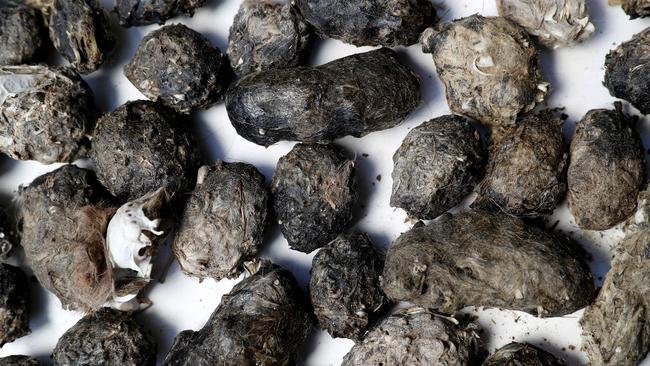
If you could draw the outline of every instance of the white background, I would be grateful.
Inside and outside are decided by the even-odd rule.
[[[391,184],[392,156],[409,130],[424,121],[449,112],[441,83],[437,79],[431,58],[415,46],[398,49],[403,58],[421,77],[423,84],[423,104],[400,127],[375,133],[360,139],[346,138],[338,141],[357,157],[362,195],[355,226],[369,233],[377,246],[387,248],[396,237],[410,227],[404,212],[389,206]],[[591,39],[574,48],[542,53],[543,75],[553,86],[547,105],[565,108],[569,118],[566,124],[567,137],[572,136],[574,123],[590,109],[611,107],[614,100],[602,85],[604,57],[610,49],[650,25],[650,20],[629,20],[620,8],[608,8],[606,0],[588,1],[593,22],[598,29]],[[154,283],[147,292],[154,306],[136,317],[152,332],[158,343],[160,363],[168,350],[175,335],[185,329],[199,330],[218,304],[222,295],[228,292],[236,281],[225,280],[218,283],[210,280],[199,283],[183,275],[174,263],[164,283]],[[556,319],[538,319],[521,312],[490,310],[482,311],[469,310],[479,316],[479,322],[484,329],[483,336],[491,351],[513,340],[533,343],[565,359],[572,365],[585,365],[586,359],[580,351],[580,333],[578,322],[581,312]],[[278,158],[290,150],[294,143],[281,143],[266,149],[240,138],[230,124],[223,103],[193,116],[193,126],[206,158],[210,163],[218,159],[253,163],[270,181]],[[32,282],[31,324],[32,334],[0,348],[0,356],[19,354],[33,355],[46,362],[59,337],[80,318],[81,314],[62,310],[58,299]],[[120,43],[112,58],[101,70],[86,77],[96,96],[98,106],[104,111],[109,111],[129,100],[145,98],[123,76],[122,69],[144,35],[159,26],[122,29],[115,25],[117,19],[111,14],[111,21],[118,32]],[[207,5],[198,11],[193,18],[179,18],[169,21],[183,23],[207,36],[213,44],[225,52],[229,28],[239,5],[239,0],[209,0]],[[561,221],[557,228],[578,239],[593,255],[592,268],[598,277],[604,275],[609,268],[610,247],[620,239],[620,233],[582,233],[575,228],[564,204],[548,222]],[[301,365],[338,365],[354,342],[344,339],[333,339],[323,332],[316,331],[302,350]],[[290,269],[304,288],[308,283],[312,256],[290,250],[276,226],[270,232],[263,255]],[[9,202],[19,186],[58,166],[44,166],[34,162],[17,162],[3,157],[0,161],[0,195],[5,203]],[[496,15],[494,0],[450,0],[438,11],[445,21],[473,14]],[[332,39],[316,43],[309,64],[317,65],[354,53],[366,51],[371,48],[357,48]],[[639,123],[646,147],[650,147],[649,118]],[[113,0],[102,0],[105,9],[113,8]],[[164,263],[169,253],[166,249],[159,260]],[[13,262],[24,264],[19,255]]]

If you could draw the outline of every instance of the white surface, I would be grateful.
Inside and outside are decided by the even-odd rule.
[[[357,155],[362,194],[361,205],[357,212],[357,227],[369,233],[376,245],[385,248],[400,234],[410,227],[404,212],[389,206],[391,184],[392,156],[409,129],[424,121],[449,112],[441,84],[436,77],[432,60],[416,45],[399,51],[423,80],[423,104],[402,126],[393,129],[372,134],[361,139],[345,138],[339,143]],[[609,8],[604,0],[588,1],[593,22],[598,29],[592,38],[578,47],[542,53],[543,75],[552,85],[552,92],[547,101],[552,107],[565,107],[569,118],[566,125],[567,136],[572,136],[573,126],[589,109],[611,107],[614,100],[602,84],[604,58],[609,49],[650,25],[650,20],[629,20],[619,8]],[[155,305],[137,317],[151,330],[158,342],[160,362],[168,350],[175,335],[185,329],[199,330],[219,303],[221,296],[230,290],[236,281],[207,281],[199,283],[184,276],[174,263],[165,283],[152,285],[147,293]],[[521,312],[491,310],[477,312],[480,324],[485,328],[484,337],[492,350],[513,340],[531,342],[564,358],[573,366],[587,362],[580,352],[580,331],[577,323],[581,312],[561,318],[538,319]],[[290,150],[292,143],[281,143],[267,149],[253,144],[238,136],[228,120],[224,105],[220,104],[194,116],[193,123],[203,151],[210,160],[243,161],[255,164],[270,180],[278,158]],[[49,362],[49,356],[59,337],[80,318],[80,314],[62,310],[57,299],[34,283],[32,287],[31,324],[32,334],[4,346],[0,351],[0,355],[29,354]],[[133,53],[142,36],[158,26],[120,30],[121,43],[112,60],[99,71],[86,78],[96,95],[99,108],[109,112],[126,101],[144,97],[124,78],[121,69]],[[228,32],[240,0],[212,0],[192,18],[175,19],[168,23],[181,22],[204,34],[221,50],[226,51]],[[595,256],[591,266],[597,277],[603,275],[609,267],[610,245],[618,240],[617,234],[581,233],[574,227],[565,208],[560,208],[549,222],[562,221],[557,227],[577,238]],[[332,338],[318,330],[304,348],[301,365],[338,365],[353,343],[349,340]],[[262,255],[290,269],[303,287],[307,284],[312,256],[290,251],[276,226]],[[8,202],[20,184],[27,184],[37,176],[56,167],[30,162],[15,162],[5,158],[0,163],[0,195]],[[492,0],[448,0],[440,15],[447,20],[478,13],[496,16],[496,8]],[[312,51],[311,64],[319,64],[350,54],[368,50],[325,39]],[[639,124],[646,146],[650,146],[650,121],[648,117]],[[106,9],[112,6],[112,0],[102,0]]]

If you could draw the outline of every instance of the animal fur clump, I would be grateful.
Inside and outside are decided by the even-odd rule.
[[[621,103],[616,103],[616,110],[597,109],[589,111],[582,120],[577,123],[576,132],[571,144],[570,153],[570,164],[567,175],[569,208],[575,219],[577,225],[586,230],[606,230],[628,218],[634,212],[637,202],[637,196],[645,178],[645,166],[644,151],[640,137],[634,127],[634,120],[623,112]]]
[[[71,162],[85,155],[90,145],[88,136],[92,131],[97,115],[93,94],[84,80],[72,68],[36,65],[32,66],[0,66],[0,151],[14,159],[27,160],[35,160],[45,164],[60,162]]]
[[[403,208],[411,217],[431,220],[457,205],[471,192],[482,176],[484,164],[487,155],[478,132],[465,117],[452,115],[437,117],[424,123],[410,131],[393,157],[394,165],[392,176],[393,184],[390,206]]]
[[[231,122],[240,136],[259,145],[268,146],[284,140],[314,143],[325,143],[347,136],[361,137],[373,132],[398,126],[421,102],[420,81],[417,75],[397,57],[397,53],[387,47],[372,51],[352,55],[315,67],[302,66],[283,69],[272,69],[250,74],[242,78],[230,88],[226,96],[226,108]]]
[[[205,0],[116,0],[115,12],[117,13],[118,19],[121,25],[126,27],[147,25],[152,24],[163,24],[169,19],[182,14],[192,16],[196,10],[205,4]]]
[[[315,29],[319,35],[336,39],[359,46],[375,46],[380,45],[388,47],[408,46],[417,42],[419,36],[425,28],[434,24],[438,19],[434,4],[427,0],[298,0],[294,2],[305,18]]]
[[[124,73],[131,83],[147,97],[153,101],[157,101],[181,113],[187,114],[195,110],[208,108],[218,102],[226,91],[231,79],[229,63],[227,57],[217,48],[212,46],[210,42],[206,37],[182,24],[175,24],[162,27],[147,34],[142,40],[134,56],[127,64],[124,69]]]
[[[484,362],[482,366],[518,366],[522,365],[531,366],[566,366],[566,362],[543,350],[532,345],[514,342],[500,348]]]
[[[173,192],[187,192],[193,187],[197,169],[201,164],[197,145],[183,118],[172,110],[154,102],[141,100],[127,102],[112,112],[106,114],[98,121],[93,138],[93,147],[91,154],[99,179],[110,192],[121,200],[134,200],[161,187],[167,188]]]
[[[384,254],[375,248],[367,235],[354,231],[341,235],[320,250],[313,259],[309,289],[314,311],[321,327],[326,330],[334,337],[341,337],[361,340],[366,332],[378,317],[381,311],[391,303],[381,289],[380,278],[384,263]]]
[[[19,190],[21,242],[27,260],[40,284],[58,297],[64,308],[72,310],[87,310],[99,308],[111,294],[113,282],[109,264],[104,254],[104,239],[106,227],[115,207],[112,203],[113,199],[97,180],[92,172],[71,165],[67,165],[54,171],[38,177],[28,187],[23,187]]]
[[[272,183],[275,212],[282,231],[292,249],[309,253],[325,245],[334,239],[350,225],[352,220],[353,208],[357,200],[357,180],[354,160],[349,159],[343,149],[333,145],[309,144],[298,144],[286,155],[279,159]]]
[[[420,225],[401,235],[388,250],[382,278],[383,291],[394,301],[406,301],[447,314],[452,314],[468,306],[491,307],[524,311],[546,317],[570,314],[588,305],[595,296],[595,291],[592,274],[586,262],[587,253],[575,243],[561,236],[527,224],[521,220],[504,214],[475,211],[469,211],[452,216],[448,214],[426,226]]]
[[[616,48],[607,54],[605,64],[605,77],[604,82],[611,95],[628,101],[643,114],[650,114],[650,81],[650,27],[635,35],[628,41],[621,44]],[[649,12],[650,14],[650,1],[648,1]]]
[[[357,343],[344,358],[342,366],[371,365],[447,366],[465,365],[470,366],[480,366],[484,354],[482,342],[478,334],[478,324],[465,320],[459,321],[432,313],[422,308],[408,308],[397,311],[377,324],[364,338],[361,342]]]
[[[491,143],[486,175],[480,185],[480,196],[471,206],[500,211],[507,214],[522,217],[538,217],[550,214],[564,197],[567,189],[566,174],[568,152],[563,135],[562,120],[551,111],[544,111],[523,118],[505,132],[502,138]]]
[[[257,272],[236,285],[231,292],[223,297],[221,303],[201,330],[195,332],[190,330],[181,332],[176,338],[162,365],[168,366],[223,365],[252,365],[267,366],[296,364],[298,350],[311,331],[314,320],[311,314],[308,303],[292,274],[285,269],[264,260]]]
[[[630,221],[625,238],[615,249],[610,271],[607,273],[603,286],[594,302],[586,309],[580,321],[582,328],[583,348],[593,365],[616,366],[636,366],[644,359],[650,350],[650,290],[647,285],[647,279],[650,274],[650,220],[650,191],[646,190],[639,195],[639,209]]]
[[[498,128],[514,124],[518,116],[532,110],[536,105],[544,100],[550,85],[542,79],[540,69],[538,54],[531,39],[522,27],[503,17],[483,17],[478,14],[447,23],[440,23],[436,27],[427,29],[422,35],[421,42],[425,52],[432,53],[438,76],[445,85],[448,104],[452,112],[470,117],[486,125]]]
[[[246,0],[242,3],[230,29],[228,47],[228,54],[233,71],[240,76],[267,69],[293,67],[303,64],[312,42],[313,36],[312,28],[305,22],[297,9],[289,3],[280,3],[269,0]]]
[[[210,277],[216,280],[238,276],[242,271],[244,262],[255,258],[262,246],[264,233],[270,215],[269,211],[271,198],[270,193],[264,185],[264,177],[254,166],[243,163],[226,163],[219,161],[213,166],[203,166],[199,170],[196,186],[186,204],[184,214],[174,240],[173,251],[183,271],[192,276],[202,279]]]
[[[0,347],[17,339],[31,333],[29,326],[29,312],[28,305],[29,291],[27,278],[20,268],[5,264],[0,264]]]
[[[121,306],[133,298],[144,285],[139,277],[134,275],[122,276],[121,270],[132,270],[129,266],[121,266],[122,262],[115,261],[114,252],[124,256],[125,250],[113,250],[117,248],[128,249],[131,242],[124,239],[143,240],[143,234],[152,246],[139,246],[134,255],[150,258],[153,254],[153,249],[170,229],[167,223],[168,207],[171,200],[169,191],[161,189],[119,208],[115,200],[97,180],[93,172],[71,165],[67,165],[37,178],[28,186],[20,188],[19,197],[20,208],[19,212],[23,246],[26,258],[41,285],[58,297],[65,309],[85,311],[96,310],[105,305]],[[136,217],[126,219],[130,212],[122,212],[139,201],[147,212],[138,214],[153,223],[155,227],[130,227],[128,223],[134,221]],[[127,232],[136,237],[117,235],[109,227],[119,219],[117,233]],[[138,310],[132,307],[124,310]],[[116,298],[118,303],[111,304]],[[131,296],[126,299],[120,299],[125,296]]]
[[[33,357],[21,355],[15,355],[11,356],[0,358],[0,366],[45,366],[45,365]]]
[[[102,308],[92,314],[88,314],[63,334],[57,343],[52,356],[55,365],[110,365],[133,366],[154,366],[156,362],[156,344],[146,330],[132,318],[130,314],[107,308]]]
[[[589,38],[595,30],[595,26],[591,23],[585,0],[539,0],[535,1],[519,0],[497,0],[497,6],[500,15],[513,21],[524,28],[542,44],[547,47],[553,49],[561,47],[573,46]]]

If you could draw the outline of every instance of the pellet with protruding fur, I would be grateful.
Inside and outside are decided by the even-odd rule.
[[[466,118],[453,115],[446,115],[428,121],[410,131],[393,157],[394,166],[392,174],[393,182],[390,206],[404,208],[410,217],[421,219],[433,219],[462,202],[465,197],[470,194],[481,178],[487,154],[478,132]]]
[[[254,166],[243,163],[226,163],[219,161],[213,166],[204,166],[199,169],[196,187],[188,199],[180,226],[177,231],[173,246],[173,251],[182,270],[189,275],[202,279],[210,277],[219,280],[238,276],[242,272],[244,262],[255,258],[262,246],[265,227],[270,217],[270,193],[264,185],[264,177]]]
[[[279,159],[272,183],[275,213],[282,232],[292,249],[309,253],[327,244],[350,226],[354,207],[357,200],[357,183],[355,162],[347,157],[347,153],[341,148],[332,145],[310,144],[298,144],[286,155]]]
[[[470,211],[452,216],[448,214],[426,226],[418,225],[398,238],[388,250],[382,278],[383,291],[393,300],[409,302],[447,314],[452,314],[468,306],[492,307],[529,312],[543,317],[568,315],[586,306],[596,297],[592,274],[586,262],[587,254],[579,245],[561,236],[530,225],[517,218],[498,213]]]
[[[567,175],[568,191],[568,205],[577,225],[586,230],[606,230],[629,217],[633,212],[637,203],[637,196],[645,177],[645,167],[644,150],[639,135],[634,127],[634,120],[623,112],[621,103],[616,103],[616,110],[599,109],[589,111],[582,120],[577,123],[576,131],[571,144],[570,164]]]
[[[312,42],[313,34],[311,27],[307,24],[294,6],[288,3],[279,3],[272,0],[247,0],[243,1],[230,29],[228,50],[228,54],[233,71],[240,76],[254,72],[268,69],[294,67],[303,64]]]
[[[628,101],[643,114],[650,114],[650,74],[650,28],[646,28],[645,30],[635,35],[628,41],[623,43],[607,54],[605,64],[605,77],[604,81],[605,85],[609,90],[611,95]],[[650,13],[650,2],[648,2],[649,10]]]
[[[479,337],[477,324],[466,320],[457,320],[438,315],[421,308],[408,308],[397,311],[382,321],[366,335],[364,339],[355,345],[344,358],[342,366],[373,365],[447,366],[479,366],[484,357],[483,344]]]
[[[27,277],[20,268],[4,263],[0,265],[0,347],[17,339],[31,333],[29,326],[29,310],[28,306],[29,290]]]
[[[298,350],[311,331],[314,320],[307,301],[292,274],[283,268],[263,260],[258,271],[235,286],[230,293],[224,296],[220,304],[205,325],[198,331],[187,330],[180,333],[175,339],[171,349],[165,359],[163,365],[168,366],[223,365],[242,366],[256,365],[261,366],[292,365],[296,363]]]
[[[385,254],[376,249],[367,235],[359,232],[355,231],[341,235],[320,250],[313,259],[309,286],[311,299],[314,308],[314,312],[322,329],[326,330],[334,337],[350,338],[357,341],[362,339],[365,333],[378,317],[381,312],[390,302],[382,290],[379,279],[383,269]]]
[[[375,46],[380,45],[388,47],[407,46],[414,44],[424,29],[434,24],[438,21],[434,4],[427,0],[296,0],[296,5],[309,23],[313,25],[319,35],[336,39],[359,46]]]
[[[0,66],[0,121],[0,151],[15,159],[26,160],[35,160],[45,164],[60,162],[71,162],[86,155],[90,145],[88,136],[92,131],[98,113],[95,106],[92,92],[83,79],[72,69],[67,67],[31,66]]]

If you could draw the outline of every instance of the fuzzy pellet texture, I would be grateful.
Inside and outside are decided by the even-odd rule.
[[[513,342],[499,349],[484,362],[481,366],[566,366],[566,362],[543,350],[532,345]]]
[[[606,56],[605,69],[606,70],[604,84],[609,90],[611,95],[628,101],[635,107],[644,114],[650,114],[650,26],[643,31],[633,36],[631,40],[623,43],[613,50]]]
[[[264,177],[253,165],[242,163],[226,163],[219,161],[213,166],[204,166],[199,169],[196,187],[188,199],[180,226],[177,230],[173,246],[173,251],[184,273],[200,279],[211,278],[218,280],[235,277],[241,273],[244,262],[255,258],[263,243],[263,234],[270,215],[270,193],[264,184]]]
[[[13,250],[19,242],[19,238],[15,226],[15,221],[10,219],[6,212],[4,207],[0,206],[0,262],[4,262],[11,255]]]
[[[226,97],[226,106],[230,120],[239,134],[248,140],[260,145],[269,146],[283,140],[310,142],[328,142],[348,135],[360,137],[372,132],[391,128],[401,123],[409,113],[421,104],[420,82],[415,73],[399,61],[395,52],[386,48],[376,50],[345,57],[317,67],[299,67],[269,70],[251,74],[240,79],[229,91]]]
[[[499,308],[523,311],[543,317],[567,315],[588,305],[595,296],[592,274],[586,262],[587,253],[575,243],[563,237],[526,224],[522,220],[503,214],[472,211],[452,216],[448,214],[426,226],[417,226],[399,237],[388,250],[382,280],[384,292],[393,300],[406,301],[450,315],[467,306]]]
[[[404,208],[410,217],[422,219],[433,219],[460,203],[474,188],[482,176],[487,153],[484,148],[479,133],[465,117],[452,115],[446,115],[423,123],[410,131],[393,157],[394,166],[392,174],[393,185],[390,203],[392,207]]]
[[[79,72],[85,74],[95,71],[107,60],[109,53],[115,45],[115,40],[110,30],[107,17],[98,0],[51,0],[43,2],[47,4],[45,9],[46,19],[49,29],[50,38],[57,51]]]
[[[633,120],[622,112],[621,106],[618,102],[615,110],[598,109],[589,111],[583,119],[577,123],[575,135],[571,143],[570,162],[567,175],[569,208],[575,219],[576,224],[585,230],[606,230],[629,217],[634,212],[637,202],[637,196],[645,177],[645,166],[644,151],[640,138],[633,125]]]
[[[45,366],[45,365],[33,357],[21,355],[15,355],[11,356],[0,358],[0,366]]]
[[[302,293],[295,279],[289,271],[265,261],[256,273],[236,285],[229,294],[223,296],[222,301],[203,328],[196,332],[189,330],[181,332],[176,338],[163,364],[165,366],[226,365],[235,366],[268,366],[296,364],[298,350],[311,331],[314,320],[309,308],[307,300]]]
[[[242,3],[230,29],[228,49],[228,55],[232,69],[239,76],[262,70],[292,67],[303,64],[312,42],[313,32],[310,26],[306,24],[302,17],[295,7],[288,3],[279,3],[272,0],[246,0]]]
[[[309,23],[313,26],[321,37],[327,37],[336,39],[359,46],[376,46],[380,45],[388,47],[407,46],[417,43],[420,34],[428,27],[436,23],[438,19],[435,8],[429,0],[296,0],[296,5]]]
[[[60,162],[71,162],[85,155],[90,145],[87,135],[91,133],[97,114],[92,93],[88,86],[73,69],[62,67],[34,66],[0,66],[0,151],[15,159],[24,160],[35,160],[45,164]]]
[[[144,328],[131,318],[131,314],[107,308],[103,308],[94,313],[87,315],[62,335],[53,352],[53,362],[55,366],[154,366],[156,362],[156,344]]]
[[[159,103],[141,100],[128,102],[99,119],[93,138],[93,148],[90,154],[95,166],[99,180],[106,186],[111,193],[122,200],[139,198],[149,192],[164,187],[175,192],[182,192],[191,190],[195,182],[197,170],[201,163],[198,147],[189,129],[185,118]]]
[[[162,24],[171,18],[180,15],[187,15],[192,16],[197,9],[204,5],[205,0],[116,0],[116,5],[115,10],[121,25],[126,27],[147,25],[152,24]]]
[[[309,287],[312,305],[321,328],[327,331],[334,337],[349,338],[359,342],[366,332],[378,317],[380,313],[390,302],[382,291],[379,278],[383,270],[384,262],[384,253],[374,248],[373,244],[367,235],[354,231],[341,235],[320,250],[315,256],[312,262],[311,277]]]
[[[431,313],[421,308],[410,308],[397,311],[383,320],[367,334],[363,341],[356,344],[344,358],[342,366],[373,365],[395,366],[399,365],[420,366],[479,366],[483,358],[483,346],[478,334],[478,327],[475,323],[465,321],[453,322],[448,318]]]
[[[622,7],[625,13],[629,15],[631,19],[635,19],[641,17],[646,17],[650,16],[650,1],[646,0],[610,0],[610,3],[614,3],[618,5],[622,3]]]
[[[435,27],[429,28],[422,34],[421,43],[425,52],[432,53],[437,72],[446,89],[447,101],[452,112],[470,117],[488,126],[500,127],[514,124],[518,115],[530,111],[539,103],[543,101],[548,91],[549,85],[541,77],[538,54],[531,39],[522,27],[503,17],[484,17],[477,14],[469,17],[446,23],[440,23]]]
[[[583,349],[593,365],[614,366],[636,366],[645,358],[650,348],[650,288],[647,279],[650,274],[650,192],[644,190],[639,197],[639,209],[623,240],[615,249],[614,258],[602,288],[593,304],[587,307],[580,321],[582,328]]]
[[[538,217],[550,214],[564,197],[567,189],[566,176],[568,149],[564,142],[561,118],[551,111],[546,111],[526,116],[506,132],[500,140],[492,141],[486,175],[480,186],[480,195],[472,206],[503,212],[507,214],[522,217]]]
[[[595,26],[590,21],[586,0],[539,0],[535,1],[523,0],[497,0],[498,11],[500,15],[513,21],[523,27],[530,34],[534,36],[543,45],[552,49],[573,46],[589,38],[595,30]]]
[[[154,101],[158,101],[182,113],[189,113],[194,110],[206,109],[219,101],[229,84],[231,77],[230,67],[227,57],[217,48],[213,47],[209,40],[201,34],[181,24],[176,24],[163,27],[147,34],[142,40],[135,54],[125,67],[124,72],[129,81],[148,98]]]
[[[272,182],[275,212],[282,232],[292,249],[309,253],[327,244],[341,233],[351,224],[354,205],[357,201],[357,183],[355,161],[348,158],[346,151],[333,145],[309,144],[298,144],[286,155],[280,158]]]
[[[0,266],[0,347],[17,339],[31,333],[29,326],[29,311],[28,306],[29,290],[27,278],[20,268],[2,263]]]
[[[58,297],[65,309],[86,311],[100,307],[110,295],[113,285],[108,263],[104,253],[104,237],[109,215],[104,212],[112,198],[97,180],[93,172],[71,165],[65,166],[36,178],[29,186],[20,188],[18,197],[19,211],[19,226],[22,230],[21,245],[24,249],[27,262],[41,285]]]
[[[47,33],[43,21],[41,13],[37,10],[28,6],[21,0],[2,0],[0,3],[0,45],[2,45],[2,52],[0,52],[0,65],[17,65],[29,63],[40,59],[44,52],[44,47],[48,44]]]

